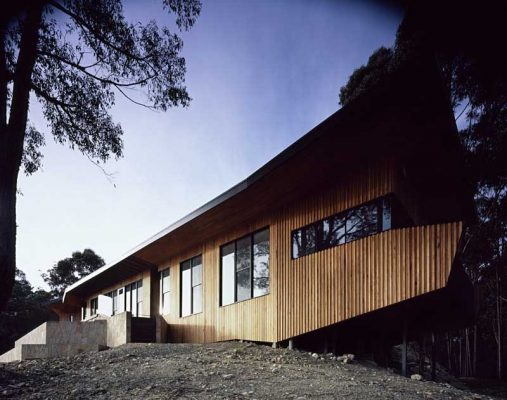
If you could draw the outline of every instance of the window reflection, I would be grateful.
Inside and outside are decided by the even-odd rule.
[[[221,247],[221,305],[224,306],[235,302],[249,299],[253,297],[261,296],[269,293],[269,229],[265,229],[237,240]]]
[[[410,225],[409,218],[402,209],[401,205],[394,201],[394,195],[388,195],[383,197],[321,220],[296,230],[292,232],[292,257],[296,258],[338,245],[342,244],[393,228],[393,205],[396,206],[397,221],[396,225],[401,226]]]

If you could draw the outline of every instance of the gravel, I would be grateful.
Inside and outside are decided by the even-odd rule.
[[[343,362],[344,358],[265,346],[251,343],[226,342],[203,345],[193,344],[131,344],[100,352],[84,353],[73,357],[47,360],[32,360],[0,365],[0,398],[31,399],[256,399],[368,399],[455,399],[466,400],[493,399],[491,397],[457,389],[448,384],[408,379],[388,370],[374,366],[371,362],[361,362],[347,355],[347,362]]]

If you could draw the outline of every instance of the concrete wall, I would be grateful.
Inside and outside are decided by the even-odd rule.
[[[108,347],[114,347],[131,342],[131,312],[122,312],[124,313],[117,314],[111,317],[106,320],[107,324],[107,336],[106,343]]]
[[[48,322],[42,324],[17,340],[16,339],[15,346],[23,344],[46,344],[46,338],[47,326]]]
[[[121,313],[110,318],[104,319],[99,318],[95,320],[86,322],[54,321],[47,322],[41,325],[15,342],[15,347],[6,353],[0,356],[0,362],[10,362],[18,360],[68,356],[72,356],[81,352],[102,350],[108,347],[113,347],[130,342],[131,334],[131,313]]]

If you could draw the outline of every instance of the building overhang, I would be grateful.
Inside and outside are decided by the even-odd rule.
[[[357,167],[383,159],[395,159],[417,153],[422,160],[426,156],[432,162],[424,166],[425,171],[431,170],[444,181],[458,177],[460,173],[461,157],[455,122],[447,100],[444,96],[439,73],[434,65],[424,67],[428,79],[414,79],[414,71],[403,71],[380,85],[365,96],[361,96],[332,115],[240,183],[132,249],[120,259],[105,266],[67,288],[64,297],[65,302],[68,295],[81,296],[109,285],[141,271],[148,266],[157,266],[179,252],[187,250],[225,231],[303,196],[317,189],[334,185]]]

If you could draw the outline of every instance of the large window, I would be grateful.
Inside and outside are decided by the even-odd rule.
[[[221,285],[221,297],[220,302],[222,306],[264,295],[269,293],[269,228],[253,233],[221,247],[221,277],[220,281]]]
[[[114,315],[118,313],[118,292],[117,290],[113,290],[113,291],[106,293],[105,296],[112,298],[112,311],[111,315]]]
[[[180,312],[182,317],[202,312],[202,297],[203,293],[202,288],[202,256],[197,256],[181,263],[180,272],[181,270],[181,303]]]
[[[143,302],[143,287],[142,280],[137,281],[125,286],[125,311],[130,311],[134,317],[142,316]]]
[[[171,270],[167,269],[160,272],[160,315],[168,314],[170,311],[170,271]]]
[[[393,195],[387,195],[356,207],[323,219],[306,226],[293,231],[292,234],[292,257],[295,259],[322,250],[391,229],[395,220],[397,222],[395,227],[409,224],[408,218]]]

